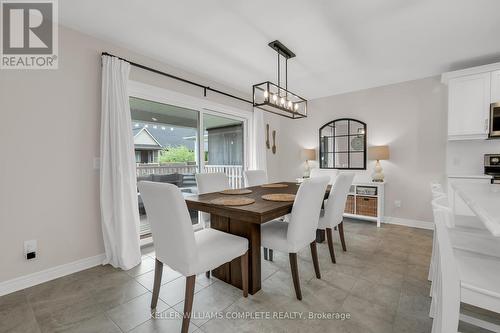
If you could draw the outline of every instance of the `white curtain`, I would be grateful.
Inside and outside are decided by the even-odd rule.
[[[265,127],[263,113],[262,109],[254,108],[253,113],[253,142],[252,146],[253,154],[252,168],[256,170],[265,170],[267,173],[267,157],[266,159],[267,150],[265,140]]]
[[[101,147],[100,190],[101,214],[102,226],[106,257],[104,264],[108,264],[127,270],[139,264],[141,260],[139,229],[139,220],[134,149],[128,91],[128,78],[130,70],[130,64],[117,58],[108,56],[102,56],[102,86]]]

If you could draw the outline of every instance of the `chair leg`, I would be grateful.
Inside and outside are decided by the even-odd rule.
[[[269,261],[273,261],[273,251],[272,249],[268,249],[269,253],[268,258]]]
[[[210,271],[206,271],[206,273],[205,273],[207,278],[210,278],[211,274],[211,272]]]
[[[193,303],[195,283],[196,275],[194,275],[186,277],[185,297],[184,306],[183,319],[181,331],[183,333],[187,333],[189,327],[192,308]]]
[[[330,228],[326,228],[327,243],[328,243],[329,250],[332,263],[336,264],[336,261],[333,244],[333,238],[332,229]]]
[[[345,241],[343,225],[343,220],[338,226],[339,233],[342,246],[343,251],[345,252],[346,250],[346,245]]]
[[[300,286],[299,275],[298,270],[297,257],[297,253],[289,253],[289,258],[292,276],[293,281],[297,299],[302,301],[302,296]]]
[[[243,297],[248,297],[248,251],[243,255],[241,257],[241,267],[242,281]]]
[[[310,243],[311,254],[313,262],[316,278],[321,279],[321,277],[319,265],[317,250],[317,246],[315,241],[314,241]]]
[[[267,260],[268,260],[268,248],[265,248],[264,246],[264,259]]]
[[[153,289],[151,304],[151,309],[155,309],[157,305],[161,283],[163,267],[163,263],[157,259],[155,259],[155,271]]]

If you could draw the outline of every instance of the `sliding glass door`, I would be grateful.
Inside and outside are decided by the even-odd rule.
[[[244,149],[244,122],[238,119],[225,117],[218,115],[203,113],[204,157],[204,172],[224,172],[229,178],[231,188],[238,188],[243,187],[243,183]]]
[[[231,187],[236,188],[243,186],[243,174],[246,150],[245,146],[247,129],[245,119],[214,111],[190,109],[147,99],[135,97],[130,97],[130,101],[136,165],[137,182],[142,180],[176,184],[184,195],[191,195],[197,193],[195,174],[199,172],[224,172],[229,178]],[[150,235],[150,228],[147,218],[147,213],[138,191],[139,210],[141,221],[141,237]],[[192,222],[195,227],[199,226],[199,215],[197,211],[190,212]]]

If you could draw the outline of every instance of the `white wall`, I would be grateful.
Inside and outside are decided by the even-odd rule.
[[[93,159],[99,155],[100,97],[100,53],[105,51],[119,55],[140,63],[245,97],[249,97],[213,82],[176,69],[61,26],[60,33],[59,69],[51,71],[42,70],[24,71],[16,70],[0,71],[0,121],[2,125],[0,133],[0,282],[59,265],[104,253],[100,221],[98,170],[93,169]],[[203,93],[200,89],[141,70],[133,68],[130,79],[201,97]],[[28,262],[23,258],[23,241],[32,239],[38,239],[39,255],[38,259]],[[251,110],[248,104],[241,103],[209,92],[208,99],[236,107]],[[271,179],[277,171],[276,161],[271,155],[268,161]],[[270,117],[272,123],[276,118]]]
[[[445,174],[446,154],[446,87],[439,82],[439,78],[429,78],[313,100],[309,102],[309,115],[306,119],[296,120],[282,120],[281,125],[281,136],[282,144],[279,153],[281,175],[290,180],[302,175],[305,163],[300,158],[302,148],[318,148],[318,130],[323,124],[338,118],[355,118],[367,123],[368,145],[390,145],[391,161],[381,161],[386,177],[386,191],[385,210],[386,216],[425,221],[432,221],[431,215],[429,181],[443,179]],[[374,164],[370,160],[366,171],[358,172],[357,180],[370,179]],[[401,200],[403,206],[396,208],[394,204],[394,200]]]

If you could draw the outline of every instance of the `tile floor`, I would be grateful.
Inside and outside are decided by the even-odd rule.
[[[262,272],[263,277],[262,290],[246,299],[241,296],[241,291],[214,278],[208,279],[202,274],[197,278],[195,299],[193,308],[195,315],[191,322],[190,331],[195,332],[348,332],[379,333],[430,332],[432,322],[428,315],[430,303],[427,275],[432,243],[432,231],[385,224],[378,230],[373,223],[358,221],[346,221],[345,229],[348,252],[342,252],[337,233],[335,244],[337,264],[331,264],[326,243],[318,246],[322,279],[315,279],[309,249],[299,253],[299,266],[303,297],[302,301],[296,300],[292,284],[287,254],[275,253],[273,262],[263,261]],[[141,265],[126,272],[107,266],[96,267],[8,295],[0,297],[0,332],[134,332],[179,332],[181,323],[179,312],[183,309],[184,278],[168,267],[164,268],[157,319],[151,318],[149,308],[154,272],[154,250],[150,247],[143,249],[143,260]],[[350,314],[350,319],[294,318],[247,319],[236,316],[252,314],[268,315],[277,317],[281,311],[300,313],[307,318],[311,314],[328,313]],[[461,323],[461,332],[487,332]]]

